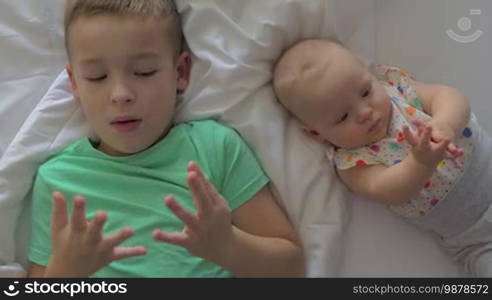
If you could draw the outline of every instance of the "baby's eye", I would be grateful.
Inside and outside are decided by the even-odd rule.
[[[371,90],[368,89],[364,90],[364,91],[361,96],[363,97],[361,98],[365,98],[369,96],[370,92],[370,91]]]
[[[145,72],[135,72],[134,74],[137,76],[145,77],[149,77],[153,75],[158,71],[156,70],[151,70],[153,71]]]
[[[337,124],[344,122],[348,117],[348,113],[346,113],[338,120]]]

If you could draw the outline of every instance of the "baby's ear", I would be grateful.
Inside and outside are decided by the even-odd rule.
[[[306,125],[302,125],[302,129],[305,134],[316,141],[317,142],[321,144],[325,143],[325,139],[315,130]]]

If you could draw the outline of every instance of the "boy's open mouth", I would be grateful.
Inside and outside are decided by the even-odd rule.
[[[137,118],[131,117],[120,117],[113,119],[110,124],[118,131],[123,132],[130,132],[136,130],[140,125],[142,120]]]

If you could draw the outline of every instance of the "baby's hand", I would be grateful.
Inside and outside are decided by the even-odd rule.
[[[46,277],[85,277],[89,276],[101,268],[113,261],[146,254],[146,249],[140,246],[132,247],[119,247],[117,246],[134,234],[130,228],[124,228],[120,232],[107,236],[103,236],[102,232],[103,226],[107,219],[105,212],[101,211],[97,212],[92,220],[88,221],[85,214],[85,201],[83,197],[79,196],[75,197],[73,203],[72,218],[68,221],[66,200],[60,192],[54,192],[53,197],[53,211],[51,228],[53,245],[53,252],[47,267],[46,272]]]
[[[454,131],[448,124],[432,120],[426,124],[432,128],[431,137],[434,142],[439,142],[443,140],[450,140],[450,141],[454,140],[455,136],[455,132]],[[423,127],[426,123],[423,122],[418,120],[414,120],[412,123],[418,128]]]
[[[432,127],[426,124],[422,126],[415,132],[411,131],[408,126],[404,126],[403,131],[405,137],[408,142],[412,147],[412,153],[415,159],[422,164],[426,166],[431,166],[435,165],[445,158],[447,149],[450,143],[450,140],[443,140],[439,142],[434,142],[431,137]]]
[[[217,192],[213,186],[204,176],[202,172],[196,163],[190,162],[188,166],[188,173],[187,180],[193,196],[194,204],[197,209],[196,215],[192,213],[178,203],[172,195],[165,198],[165,204],[178,218],[182,220],[185,226],[182,232],[164,232],[158,229],[153,232],[154,239],[173,244],[186,248],[192,254],[216,263],[221,260],[224,249],[229,245],[233,235],[231,211],[225,199]]]
[[[452,128],[446,124],[445,124],[432,121],[427,124],[432,128],[431,135],[431,141],[437,143],[446,140],[453,141],[455,134]],[[458,168],[462,168],[462,164],[459,158],[464,152],[462,148],[457,147],[454,143],[450,142],[446,150],[445,158],[452,160]],[[426,124],[423,122],[414,119],[413,123],[417,128],[418,131],[422,131]]]

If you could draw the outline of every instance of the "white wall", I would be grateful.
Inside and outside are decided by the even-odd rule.
[[[376,30],[377,60],[381,63],[399,65],[423,81],[439,82],[458,87],[469,99],[473,109],[483,127],[492,133],[492,77],[490,73],[492,66],[491,52],[492,48],[492,0],[376,0]],[[466,43],[458,42],[452,39],[446,34],[447,29],[464,36],[470,36],[476,31],[480,30],[484,33],[475,41]],[[457,24],[462,19],[461,28],[467,29],[466,22],[471,20],[471,27],[463,32]],[[471,9],[477,9],[481,11],[480,15],[470,14]]]

